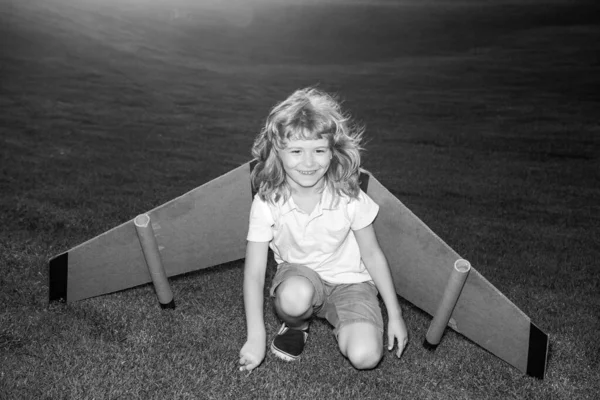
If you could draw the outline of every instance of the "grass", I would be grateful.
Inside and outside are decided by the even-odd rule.
[[[442,2],[380,2],[376,5],[241,5],[225,9],[216,2],[105,2],[57,0],[1,1],[0,106],[0,399],[378,398],[460,399],[509,398],[593,399],[600,390],[600,273],[598,265],[600,174],[598,49],[600,9],[591,2]],[[543,382],[526,376],[450,330],[435,354],[420,347],[431,318],[404,301],[403,306],[412,344],[400,362],[387,353],[378,369],[359,373],[339,354],[329,326],[316,320],[306,354],[298,363],[281,363],[269,355],[262,367],[248,375],[236,371],[237,354],[244,341],[240,261],[172,279],[178,309],[166,313],[159,309],[151,285],[70,304],[47,304],[47,261],[51,257],[206,182],[249,159],[249,147],[269,108],[296,88],[313,84],[341,94],[353,115],[368,126],[365,167],[550,335],[551,355]],[[268,303],[265,322],[271,335],[278,325]]]

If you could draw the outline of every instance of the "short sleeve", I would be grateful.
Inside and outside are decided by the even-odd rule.
[[[379,211],[379,207],[366,193],[361,190],[357,199],[351,200],[348,206],[348,213],[351,219],[351,229],[356,231],[366,227],[373,222]]]
[[[267,242],[273,240],[273,232],[272,228],[274,224],[274,221],[272,213],[267,203],[261,199],[257,194],[253,201],[250,212],[248,233],[247,238],[248,241],[261,242]]]

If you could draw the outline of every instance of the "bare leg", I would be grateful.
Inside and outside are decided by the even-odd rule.
[[[288,327],[293,328],[303,328],[307,326],[313,311],[312,306],[312,300],[314,292],[314,288],[311,282],[306,278],[299,276],[293,276],[282,282],[277,288],[275,292],[275,298],[274,303],[276,311],[281,320],[285,322]]]
[[[359,370],[375,368],[381,360],[383,353],[383,336],[376,326],[367,322],[357,322],[343,326],[338,333],[338,343],[340,350],[344,356],[346,356],[354,367]]]

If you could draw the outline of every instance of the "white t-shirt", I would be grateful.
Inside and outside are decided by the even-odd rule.
[[[278,264],[285,262],[304,265],[316,271],[324,281],[336,284],[357,283],[372,280],[361,259],[359,248],[352,230],[359,230],[371,224],[377,215],[379,207],[368,195],[361,190],[358,199],[340,198],[337,205],[332,206],[332,194],[327,187],[323,193],[320,201],[310,215],[298,208],[291,197],[284,203],[282,199],[274,205],[262,200],[256,194],[251,209],[247,241],[264,242],[270,241],[270,247]]]

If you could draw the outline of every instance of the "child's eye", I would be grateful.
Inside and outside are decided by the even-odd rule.
[[[295,154],[300,154],[300,150],[290,150],[290,153]]]

